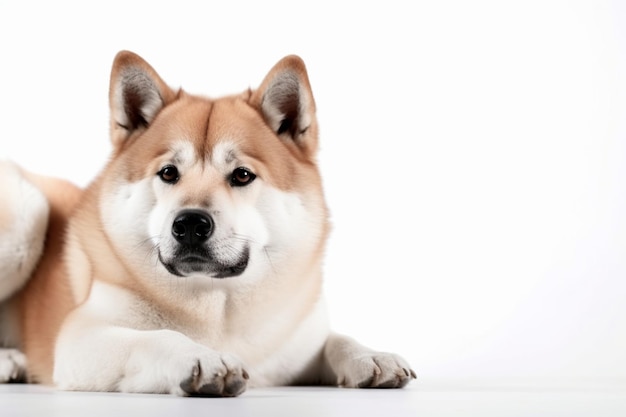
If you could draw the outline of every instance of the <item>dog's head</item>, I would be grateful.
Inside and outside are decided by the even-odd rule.
[[[312,262],[321,255],[327,231],[327,214],[316,163],[318,132],[314,101],[304,63],[296,56],[285,57],[273,67],[258,89],[212,100],[171,89],[143,59],[130,52],[122,51],[116,57],[112,68],[110,90],[111,130],[113,157],[102,175],[99,210],[105,232],[120,256],[134,269],[149,275],[205,278],[256,277],[276,273]]]

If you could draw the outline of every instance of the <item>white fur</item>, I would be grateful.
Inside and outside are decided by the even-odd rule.
[[[253,371],[252,378],[253,386],[268,386],[283,385],[295,382],[307,372],[306,368],[312,365],[315,367],[314,359],[322,356],[324,345],[330,333],[326,304],[323,297],[308,316],[302,320],[294,334],[289,337],[278,351],[268,355]],[[277,328],[281,323],[276,323]],[[312,380],[316,379],[310,375]],[[276,319],[280,321],[280,317]]]
[[[12,162],[0,162],[0,176],[2,180],[0,187],[0,192],[2,196],[2,224],[0,228],[0,264],[2,268],[0,272],[0,301],[4,300],[21,288],[31,275],[42,253],[48,220],[49,206],[45,196],[34,186],[24,178],[18,168]]]
[[[403,358],[396,354],[376,351],[362,345],[350,337],[333,333],[327,339],[324,355],[334,373],[336,380],[332,381],[339,386],[350,388],[365,387],[398,387],[416,377],[414,372]]]
[[[111,236],[120,250],[120,255],[126,257],[132,264],[148,262],[154,264],[153,260],[151,237],[147,224],[153,210],[160,207],[156,204],[156,198],[151,189],[152,179],[145,179],[137,183],[119,183],[100,203],[100,209],[102,221],[107,234]]]
[[[27,362],[26,358],[22,353],[15,349],[10,349],[0,348],[0,383],[3,383],[11,381],[22,380],[25,375]]]
[[[232,355],[218,353],[193,341],[179,332],[162,329],[165,324],[150,315],[150,308],[128,291],[102,283],[95,282],[89,300],[68,319],[58,340],[55,355],[54,381],[59,388],[67,390],[85,390],[162,393],[182,395],[186,393],[181,387],[181,383],[191,378],[198,389],[207,384],[224,384],[227,379],[240,379],[244,382],[242,363]]]

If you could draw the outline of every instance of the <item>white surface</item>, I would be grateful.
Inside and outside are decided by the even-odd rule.
[[[235,417],[250,416],[296,416],[300,417],[367,416],[479,416],[483,417],[522,416],[617,416],[626,414],[626,381],[604,380],[574,381],[544,381],[538,380],[485,382],[444,380],[435,382],[419,381],[402,390],[368,390],[297,387],[249,390],[238,398],[182,398],[165,395],[150,395],[72,392],[58,392],[39,386],[17,385],[0,385],[0,413],[3,417],[34,416],[38,415],[72,417],[76,416],[107,417],[117,415],[160,416],[203,416],[214,415]]]
[[[285,54],[297,53],[306,60],[318,106],[321,126],[321,164],[334,225],[326,263],[326,286],[334,327],[374,347],[404,354],[421,377],[563,377],[626,376],[626,19],[624,2],[598,1],[425,1],[343,2],[246,1],[194,2],[182,0],[175,2],[6,2],[0,4],[0,92],[0,157],[10,157],[37,171],[63,176],[84,185],[108,156],[108,78],[113,55],[120,49],[131,49],[145,57],[170,84],[212,96],[256,86],[274,63]]]

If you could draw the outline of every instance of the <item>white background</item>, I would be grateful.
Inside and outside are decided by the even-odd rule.
[[[626,7],[615,1],[452,1],[408,2],[184,1],[33,2],[0,0],[0,158],[11,158],[30,169],[87,184],[108,157],[108,77],[113,57],[119,49],[131,49],[146,58],[170,85],[213,96],[255,88],[272,65],[284,55],[297,53],[306,61],[316,98],[321,128],[320,162],[334,226],[326,261],[326,287],[334,327],[374,347],[404,354],[421,377],[626,377]]]

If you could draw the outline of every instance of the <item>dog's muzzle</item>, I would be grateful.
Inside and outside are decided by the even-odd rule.
[[[177,244],[171,259],[164,257],[159,250],[159,259],[168,271],[173,274],[181,277],[193,274],[205,274],[215,278],[225,278],[237,276],[243,273],[247,267],[250,254],[247,244],[233,260],[221,260],[216,257],[207,242],[213,233],[215,228],[214,220],[208,213],[198,210],[184,210],[177,215],[172,224],[171,233]]]

